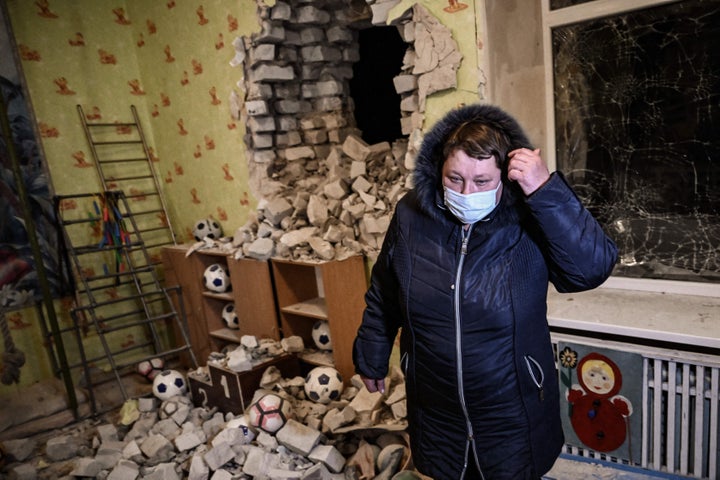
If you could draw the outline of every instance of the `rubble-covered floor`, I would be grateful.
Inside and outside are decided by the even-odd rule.
[[[111,439],[117,430],[124,437],[131,428],[120,425],[121,412],[119,408],[110,409],[106,412],[80,421],[73,421],[71,413],[53,404],[62,404],[62,392],[56,390],[57,386],[35,389],[20,397],[24,399],[23,408],[16,404],[4,404],[0,410],[0,446],[10,441],[14,448],[27,448],[31,445],[33,450],[20,462],[7,455],[0,462],[0,478],[27,480],[61,479],[72,480],[79,477],[70,476],[73,471],[78,473],[79,459],[84,457],[105,460],[113,456],[111,448],[103,454],[99,448],[103,437],[112,445]],[[583,459],[563,454],[542,480],[655,480],[681,478],[665,474],[648,472],[589,459]],[[53,461],[48,454],[62,457],[65,446],[57,443],[69,438],[82,438],[81,444],[73,457],[67,459]],[[105,405],[123,403],[111,381],[106,388],[97,390],[98,401]],[[110,468],[102,478],[125,480],[130,478],[204,478],[190,476],[174,477],[164,470],[162,477],[158,474],[133,477],[132,470],[123,477],[119,469],[114,476]],[[376,478],[398,478],[419,479],[423,477],[406,472],[397,472],[393,477],[376,476]],[[130,389],[136,393],[148,385],[138,384]],[[13,421],[10,417],[14,417],[15,421],[31,419],[11,427],[7,425]],[[347,454],[348,450],[340,444],[337,448]],[[187,453],[183,459],[189,463],[191,455]],[[344,478],[336,475],[316,478]],[[227,478],[252,478],[245,476],[228,476]],[[87,405],[81,405],[81,410],[87,411]],[[158,452],[158,460],[162,460],[162,455]],[[200,411],[196,414],[202,415],[207,412]],[[84,468],[93,468],[87,463]],[[264,442],[273,440],[265,438]]]

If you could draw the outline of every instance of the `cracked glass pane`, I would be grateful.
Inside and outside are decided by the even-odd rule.
[[[556,28],[552,32],[557,156],[557,165],[617,243],[622,254],[614,274],[623,276],[692,281],[720,282],[720,100],[720,2],[713,0],[690,0]]]

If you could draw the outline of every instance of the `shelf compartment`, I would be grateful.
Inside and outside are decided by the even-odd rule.
[[[331,365],[337,369],[347,384],[354,373],[352,358],[352,344],[361,320],[364,307],[364,296],[367,289],[367,282],[364,256],[358,255],[342,260],[334,260],[322,262],[298,262],[286,259],[272,259],[271,262],[283,337],[295,335],[302,337],[307,348],[315,345],[312,336],[312,327],[317,320],[328,320],[334,350],[328,353],[330,361],[318,359],[317,355],[303,353],[300,358],[305,365]]]
[[[311,299],[282,307],[281,312],[321,320],[328,320],[327,306],[326,299],[322,297],[316,297]]]
[[[225,327],[216,330],[210,331],[209,334],[212,337],[230,343],[239,343],[242,335],[239,330],[232,329]]]
[[[330,351],[312,350],[310,349],[305,351],[298,355],[301,360],[306,363],[316,366],[326,366],[335,367],[335,363],[332,352]]]

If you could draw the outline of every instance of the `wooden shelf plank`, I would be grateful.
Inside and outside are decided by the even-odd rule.
[[[328,366],[333,367],[335,366],[332,351],[306,350],[298,355],[302,361],[306,362],[306,363],[318,366]]]
[[[240,343],[240,331],[228,328],[222,328],[220,329],[214,330],[208,333],[210,336],[226,341],[236,343]]]
[[[316,297],[311,299],[285,306],[281,308],[281,312],[297,315],[324,320],[328,320],[327,309],[325,298],[320,297]]]
[[[202,294],[204,297],[233,302],[234,298],[231,293],[216,293],[209,291],[203,291]]]

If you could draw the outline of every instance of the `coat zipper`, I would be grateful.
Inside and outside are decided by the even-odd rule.
[[[460,284],[464,261],[467,254],[467,248],[473,225],[471,225],[466,229],[461,226],[461,231],[462,239],[460,256],[456,273],[454,293],[454,310],[456,338],[455,342],[457,363],[457,379],[459,400],[465,417],[469,444],[465,451],[465,455],[461,479],[463,479],[467,470],[468,464],[468,453],[471,448],[475,462],[482,479],[484,480],[484,476],[480,467],[475,450],[473,429],[470,421],[465,399],[464,394],[463,371],[463,363],[461,337],[460,312],[461,289]]]

